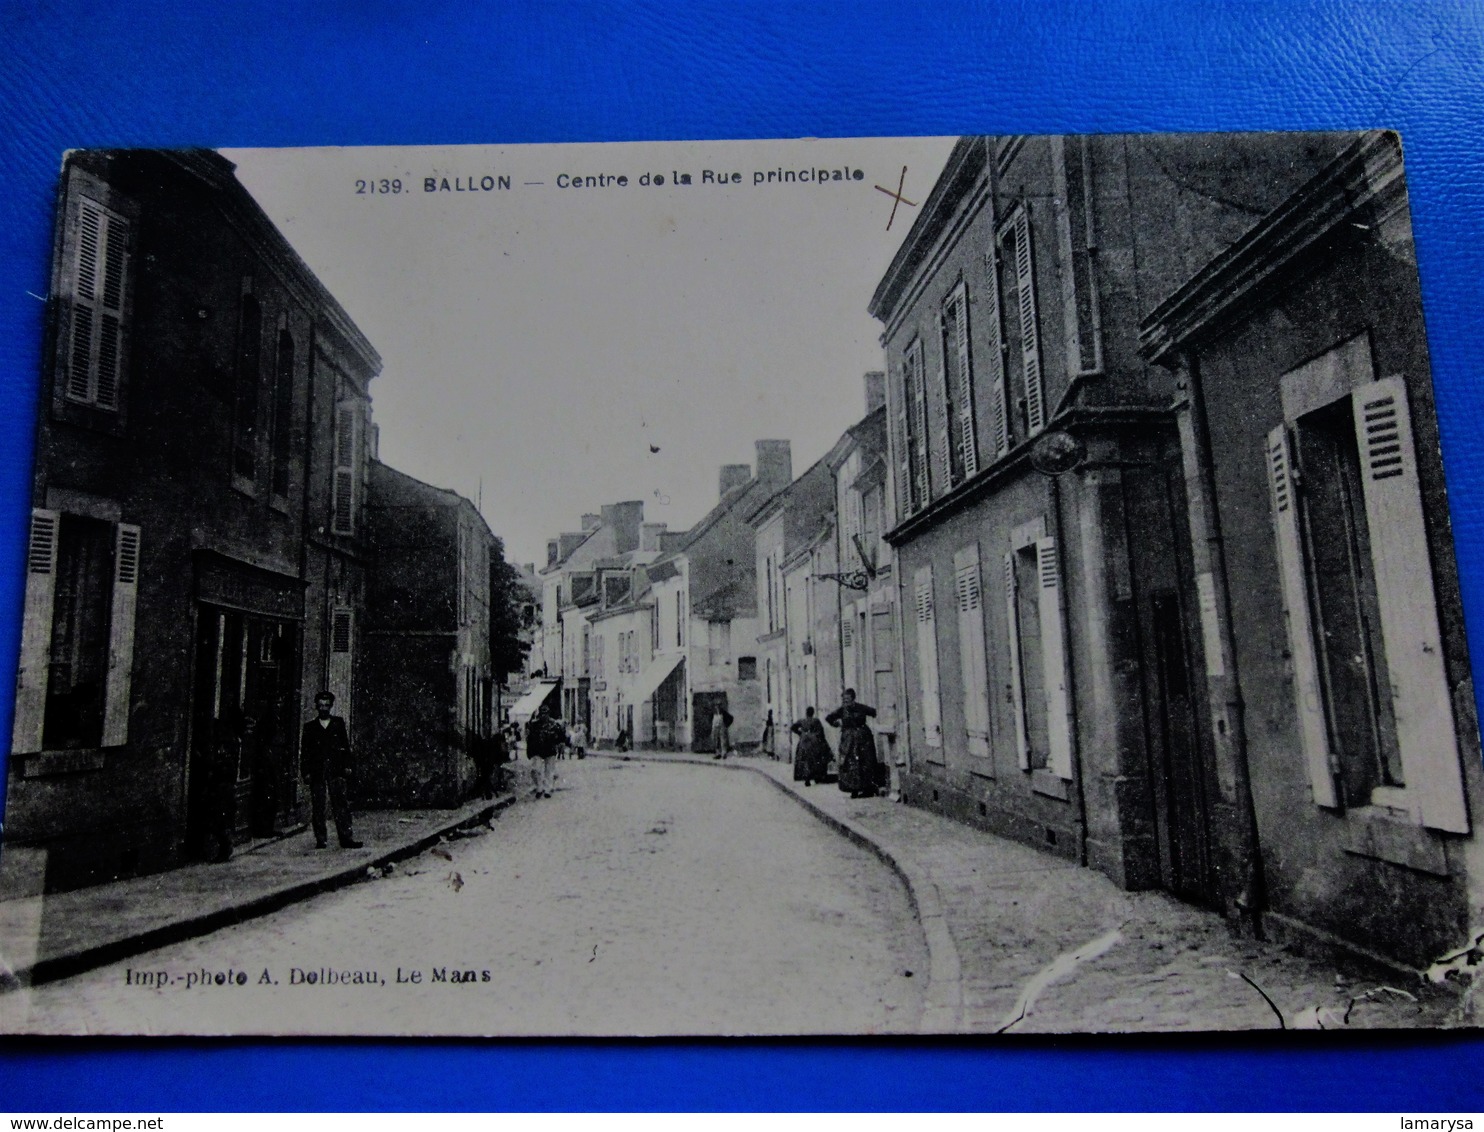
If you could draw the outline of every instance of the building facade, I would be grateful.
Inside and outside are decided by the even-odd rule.
[[[502,550],[474,503],[454,492],[434,487],[374,460],[365,514],[368,584],[358,641],[355,698],[360,707],[353,722],[353,743],[358,753],[357,802],[369,806],[398,807],[452,806],[466,798],[475,781],[474,749],[492,733],[496,677],[491,668],[491,562]]]
[[[22,642],[12,734],[3,876],[8,891],[56,890],[164,868],[190,858],[227,805],[238,838],[295,824],[307,814],[297,763],[298,724],[322,686],[336,690],[339,710],[353,719],[354,612],[365,594],[362,510],[372,446],[369,383],[381,367],[375,351],[233,177],[231,163],[211,152],[94,151],[68,156],[60,193],[37,441]]]
[[[1329,160],[1344,141],[1332,134],[1216,137],[965,138],[960,141],[872,301],[887,352],[889,438],[897,520],[891,532],[901,615],[908,799],[1097,867],[1130,888],[1159,887],[1236,914],[1250,897],[1240,863],[1224,858],[1210,827],[1241,824],[1239,800],[1217,795],[1201,705],[1185,693],[1201,651],[1178,434],[1170,410],[1174,379],[1139,353],[1141,316]]]
[[[1196,585],[1189,599],[1200,614],[1206,661],[1189,694],[1201,701],[1215,764],[1215,797],[1239,799],[1245,826],[1212,833],[1227,840],[1219,855],[1243,862],[1268,934],[1324,947],[1337,943],[1417,969],[1472,945],[1484,920],[1477,820],[1484,797],[1473,685],[1464,636],[1400,143],[1392,133],[1355,135],[1327,165],[1155,308],[1142,323],[1145,354],[1174,374]]]

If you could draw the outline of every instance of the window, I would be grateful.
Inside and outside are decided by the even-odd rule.
[[[731,621],[708,621],[708,635],[709,663],[713,666],[722,666],[728,664],[731,658]]]
[[[916,339],[908,348],[904,358],[902,435],[904,442],[903,460],[904,502],[907,514],[920,509],[928,502],[930,486],[929,459],[927,444],[927,417],[924,366],[921,339]]]
[[[1044,536],[1044,521],[1019,527],[1004,561],[1004,582],[1007,616],[1010,689],[1019,766],[1027,770],[1046,769],[1064,779],[1071,778],[1070,706],[1058,563],[1055,540]]]
[[[935,616],[932,569],[929,565],[916,570],[914,578],[914,591],[917,632],[918,674],[920,715],[927,746],[931,748],[942,748],[941,711],[938,675],[938,649]]]
[[[357,466],[357,437],[359,421],[359,407],[353,402],[342,402],[336,409],[334,443],[334,465],[331,498],[332,531],[337,534],[353,534],[355,529]]]
[[[71,242],[66,268],[70,278],[71,322],[66,338],[65,395],[68,400],[111,411],[120,408],[120,389],[124,370],[125,312],[130,284],[129,221],[90,196],[78,196],[72,216]]]
[[[240,303],[233,422],[233,474],[250,483],[256,478],[257,462],[257,435],[261,360],[261,310],[257,298],[249,291],[242,296]]]
[[[676,626],[676,633],[675,642],[676,646],[682,646],[684,642],[684,637],[683,628],[684,624],[683,609],[683,593],[678,591],[675,596]]]
[[[942,361],[941,379],[943,406],[943,452],[945,484],[954,485],[977,473],[978,463],[969,344],[967,287],[961,280],[944,303],[940,316]]]
[[[1016,208],[998,234],[998,254],[994,272],[997,285],[996,305],[1000,313],[999,322],[1008,341],[1002,346],[1003,394],[1008,403],[1005,424],[998,429],[1007,450],[1017,433],[1028,438],[1038,434],[1045,426],[1044,389],[1040,358],[1038,322],[1031,226],[1028,207],[1024,202]]]
[[[140,546],[140,528],[99,519],[38,509],[32,512],[22,637],[15,706],[12,749],[16,753],[122,745],[127,742]]]
[[[970,755],[986,758],[990,756],[988,676],[982,603],[979,550],[976,543],[955,554],[955,594],[958,610],[958,630],[962,697],[967,750]]]
[[[1372,381],[1369,342],[1362,336],[1283,378],[1286,423],[1268,434],[1267,464],[1296,695],[1300,739],[1316,804],[1334,807],[1378,805],[1409,811],[1420,824],[1458,833],[1469,829],[1424,523],[1405,383],[1400,377]]]
[[[290,455],[293,450],[292,421],[294,393],[295,347],[292,335],[285,326],[279,332],[275,367],[273,429],[271,446],[272,456],[272,493],[281,498],[288,497],[290,482]]]
[[[344,607],[333,609],[331,614],[330,649],[328,664],[328,688],[336,697],[335,711],[350,723],[353,667],[353,610]]]
[[[739,657],[737,663],[737,680],[742,681],[757,681],[757,659],[753,657]]]

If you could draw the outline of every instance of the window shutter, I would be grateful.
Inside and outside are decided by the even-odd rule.
[[[988,370],[991,401],[990,407],[996,455],[1003,456],[1011,446],[1010,420],[1008,405],[1007,380],[1001,293],[999,283],[999,265],[996,253],[992,251],[986,255],[987,306]]]
[[[353,534],[354,528],[355,463],[357,415],[355,405],[347,403],[337,407],[335,435],[335,463],[332,488],[332,531],[338,534]]]
[[[971,477],[978,473],[976,421],[970,360],[968,320],[969,316],[966,285],[960,284],[954,296],[957,308],[956,327],[956,340],[952,345],[956,351],[958,360],[959,387],[958,391],[960,442],[965,478]]]
[[[12,754],[41,752],[48,681],[57,562],[60,514],[55,511],[36,509],[31,512],[22,630],[13,723]]]
[[[1041,431],[1045,423],[1044,391],[1040,356],[1031,232],[1028,209],[1023,205],[1017,212],[1014,220],[1019,327],[1025,384],[1028,433],[1034,435]]]
[[[946,320],[942,310],[938,316],[938,332],[939,354],[938,381],[941,399],[940,407],[941,427],[939,434],[942,468],[942,490],[947,491],[954,482],[952,448],[957,442],[953,417],[953,393],[949,386],[947,359],[951,345],[945,339]]]
[[[891,385],[897,397],[894,419],[894,445],[896,457],[892,465],[896,471],[896,498],[899,521],[911,514],[911,481],[912,473],[908,438],[909,434],[908,415],[910,407],[907,365],[904,364],[898,373],[898,380]]]
[[[1007,607],[1007,640],[1010,664],[1010,682],[1016,737],[1016,749],[1019,766],[1023,770],[1030,770],[1030,756],[1025,707],[1025,690],[1021,668],[1021,647],[1015,551],[1004,558],[1004,576]]]
[[[990,755],[989,735],[988,681],[982,603],[982,593],[978,548],[976,543],[955,554],[955,589],[958,606],[958,631],[963,703],[968,754],[986,758]]]
[[[1363,485],[1380,615],[1407,794],[1418,821],[1429,827],[1457,833],[1469,832],[1456,733],[1443,655],[1405,384],[1401,377],[1391,377],[1354,389],[1352,407],[1361,456]]]
[[[1287,426],[1279,426],[1268,433],[1266,450],[1278,557],[1294,680],[1300,739],[1315,804],[1331,808],[1339,804],[1333,771],[1315,651],[1295,487],[1291,476],[1292,454]]]
[[[912,402],[911,410],[915,415],[917,443],[913,470],[914,476],[914,505],[919,508],[926,505],[930,497],[930,461],[928,439],[928,421],[925,388],[925,372],[920,339],[913,344],[908,356]]]
[[[134,651],[137,595],[140,566],[140,529],[137,525],[119,524],[116,531],[112,606],[102,743],[105,747],[124,745],[128,740],[131,683]]]
[[[915,575],[915,591],[917,622],[919,677],[923,724],[926,742],[929,747],[942,747],[941,710],[939,692],[938,662],[932,575],[931,566],[918,569]]]
[[[80,198],[73,267],[72,319],[65,391],[70,399],[112,410],[118,409],[123,356],[123,315],[126,296],[128,222],[87,198]]]
[[[1061,603],[1059,569],[1055,539],[1043,538],[1035,543],[1039,589],[1038,609],[1041,629],[1048,735],[1048,769],[1063,779],[1072,778],[1069,678]]]

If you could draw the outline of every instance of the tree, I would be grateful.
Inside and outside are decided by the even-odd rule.
[[[533,598],[519,570],[505,559],[503,541],[497,537],[490,561],[490,642],[492,670],[500,684],[506,683],[505,676],[522,669],[531,648],[529,636]]]

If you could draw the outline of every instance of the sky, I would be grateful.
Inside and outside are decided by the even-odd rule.
[[[371,388],[383,462],[476,500],[513,561],[544,563],[546,541],[611,501],[643,499],[646,519],[688,529],[716,502],[719,465],[753,462],[756,438],[790,439],[796,476],[820,457],[864,412],[863,373],[884,367],[879,326],[866,305],[952,149],[952,138],[514,146],[224,150],[241,181],[379,352],[385,366]],[[769,182],[767,171],[830,170],[819,182]],[[604,184],[565,187],[571,178],[609,178]]]

